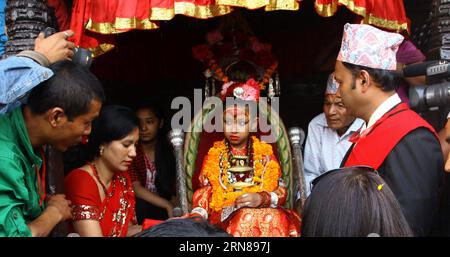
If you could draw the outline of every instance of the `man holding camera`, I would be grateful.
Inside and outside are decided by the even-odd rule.
[[[395,91],[396,81],[393,73],[396,69],[396,53],[403,38],[400,34],[386,32],[369,25],[357,24],[346,24],[340,52],[335,67],[335,79],[340,84],[339,93],[348,112],[356,117],[363,119],[365,123],[359,132],[355,133],[350,139],[353,144],[342,163],[343,166],[365,165],[370,166],[377,170],[393,191],[401,205],[404,214],[416,236],[422,236],[431,235],[438,220],[438,192],[443,173],[443,158],[436,132],[429,124],[402,102]]]
[[[66,39],[74,34],[70,31],[64,31],[45,38],[43,33],[35,40],[35,50],[22,52],[16,56],[10,57],[0,62],[0,144],[0,236],[47,236],[58,223],[71,218],[70,202],[61,194],[46,196],[46,169],[42,146],[49,145],[60,151],[66,150],[69,146],[80,142],[82,136],[90,134],[91,122],[99,113],[104,97],[103,89],[97,78],[86,69],[69,61],[73,54],[73,44]]]

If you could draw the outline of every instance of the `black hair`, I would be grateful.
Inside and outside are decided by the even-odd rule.
[[[150,100],[146,101],[141,101],[134,107],[135,111],[146,109],[152,111],[156,116],[160,122],[164,121],[163,128],[158,129],[157,140],[155,147],[155,164],[157,172],[156,171],[155,185],[159,195],[167,200],[176,195],[175,184],[176,173],[175,160],[172,147],[168,139],[168,134],[169,130],[167,125],[171,124],[165,118],[165,114],[160,106],[158,102]]]
[[[207,221],[202,218],[198,217],[190,217],[192,218],[187,218],[171,219],[159,224],[154,226],[135,235],[135,237],[232,237],[227,233],[219,228],[214,226]]]
[[[89,156],[89,160],[99,156],[99,149],[102,144],[106,144],[116,140],[120,140],[130,134],[133,130],[138,128],[139,123],[132,109],[123,106],[115,105],[110,105],[104,107],[101,111],[99,117],[93,121],[92,127],[92,131],[89,137],[88,145],[87,145]]]
[[[412,232],[403,214],[400,206],[396,198],[389,187],[376,171],[369,171],[361,167],[349,167],[335,170],[321,176],[321,177],[314,186],[311,193],[306,202],[302,222],[302,236],[313,237],[329,236],[336,237],[365,237],[374,232],[382,237],[413,236]]]
[[[54,74],[51,78],[41,83],[32,90],[29,96],[27,105],[33,114],[39,115],[44,113],[48,110],[55,107],[59,107],[63,109],[69,120],[81,115],[85,114],[89,111],[90,105],[93,100],[97,100],[104,102],[105,98],[103,89],[100,82],[89,70],[70,61],[60,61],[51,65],[50,68]]]
[[[387,70],[371,68],[353,64],[345,62],[342,62],[345,67],[351,71],[353,77],[352,88],[353,90],[355,87],[356,77],[358,76],[360,71],[364,70],[368,72],[373,81],[379,85],[381,89],[385,92],[389,92],[394,90],[398,88],[399,78],[395,73],[395,72]]]

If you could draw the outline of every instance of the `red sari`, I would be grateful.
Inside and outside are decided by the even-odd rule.
[[[95,220],[99,221],[104,237],[125,237],[127,233],[130,222],[136,224],[135,207],[135,196],[129,176],[125,171],[114,175],[109,188],[107,190],[107,194],[102,202],[97,184],[89,173],[81,169],[76,169],[69,173],[65,180],[66,197],[72,202],[73,212],[73,221],[86,220]]]

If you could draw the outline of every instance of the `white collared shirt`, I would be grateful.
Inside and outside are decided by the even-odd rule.
[[[361,132],[375,124],[382,116],[388,112],[394,107],[400,103],[401,103],[401,99],[396,92],[395,94],[391,96],[382,103],[375,111],[370,118],[368,124],[364,123],[363,127],[361,128]]]
[[[350,147],[351,147],[352,143],[348,141],[351,135],[359,129],[363,125],[364,121],[357,118],[354,121],[343,135],[339,136],[336,130],[328,127],[326,120],[325,114],[321,113],[310,122],[308,128],[308,135],[306,140],[304,158],[305,179],[307,190],[307,196],[310,192],[310,183],[313,179],[330,170],[339,168],[343,158]]]

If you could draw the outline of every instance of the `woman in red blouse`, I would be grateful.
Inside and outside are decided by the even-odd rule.
[[[119,237],[130,236],[140,231],[140,226],[136,225],[135,204],[135,197],[130,178],[126,172],[136,155],[135,145],[139,138],[138,122],[132,110],[121,106],[105,106],[98,119],[94,121],[91,135],[87,147],[90,161],[83,166],[70,172],[65,179],[65,186],[67,198],[72,201],[73,213],[73,230],[82,236],[92,236]]]

